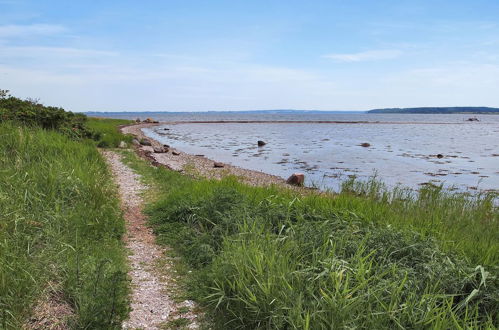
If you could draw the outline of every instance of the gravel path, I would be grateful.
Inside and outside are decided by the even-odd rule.
[[[119,154],[112,151],[102,151],[111,169],[115,180],[118,185],[127,228],[127,235],[124,242],[131,253],[128,258],[130,267],[129,274],[132,282],[131,311],[129,320],[125,321],[123,325],[123,329],[159,329],[168,322],[179,318],[179,309],[184,310],[194,306],[190,300],[178,303],[174,300],[171,293],[177,289],[174,277],[167,274],[173,273],[171,262],[161,262],[162,272],[157,271],[160,261],[171,259],[167,256],[168,251],[155,244],[155,237],[150,228],[146,227],[146,219],[142,212],[143,201],[141,194],[147,187],[140,182],[140,176],[123,163]],[[180,316],[190,321],[189,328],[197,328],[195,320],[196,316],[190,311]]]

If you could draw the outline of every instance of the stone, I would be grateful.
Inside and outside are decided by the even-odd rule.
[[[147,139],[144,138],[140,140],[140,144],[144,146],[150,146],[152,145],[151,142]]]
[[[148,118],[146,119],[142,122],[147,123],[154,123],[158,121],[156,121],[151,118]]]
[[[474,121],[478,122],[480,120],[476,117],[471,117],[466,120],[468,121]]]
[[[169,149],[170,147],[170,145],[164,144],[163,145],[164,148]]]
[[[303,186],[304,184],[304,174],[300,173],[295,173],[291,175],[286,181],[287,184],[298,186]]]
[[[365,147],[370,147],[371,146],[370,143],[364,142],[365,143],[361,143],[360,146]]]
[[[137,145],[137,146],[140,145],[140,141],[139,140],[134,138],[132,141],[132,144]]]
[[[172,154],[176,156],[180,155],[180,153],[176,151],[172,151]]]
[[[224,164],[220,162],[214,162],[214,168],[223,168],[224,166]]]
[[[124,141],[120,141],[119,146],[119,148],[124,149],[128,148],[127,147],[127,143]]]
[[[436,157],[440,159],[444,157],[442,154],[437,154]]]
[[[266,142],[262,141],[263,140],[258,140],[257,142],[258,146],[261,146],[259,147],[266,145]]]
[[[164,148],[162,147],[155,147],[157,146],[153,147],[154,154],[155,153],[164,153],[166,152]]]
[[[136,123],[140,123],[141,121],[141,119],[140,118],[136,118],[135,121]]]

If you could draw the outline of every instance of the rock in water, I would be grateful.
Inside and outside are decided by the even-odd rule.
[[[140,142],[140,144],[146,146],[150,146],[152,145],[150,141],[149,140],[144,138],[145,139],[141,139]]]
[[[300,173],[294,173],[287,179],[286,183],[293,185],[299,186],[303,186],[304,184],[304,174]]]
[[[119,146],[119,148],[124,149],[128,148],[127,147],[127,143],[124,141],[120,141]]]
[[[258,146],[262,146],[266,145],[266,142],[262,141],[263,140],[258,140],[257,142]]]
[[[224,166],[224,164],[220,162],[214,162],[214,167],[217,168],[223,168]]]
[[[440,159],[444,157],[443,154],[437,154],[437,156],[436,157]]]
[[[361,143],[360,146],[365,147],[370,147],[371,146],[370,143],[364,142],[365,143]]]

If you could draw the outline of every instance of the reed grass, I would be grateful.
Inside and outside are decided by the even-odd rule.
[[[303,194],[276,187],[251,187],[240,183],[233,177],[221,181],[197,180],[160,168],[151,168],[129,153],[128,162],[150,182],[156,185],[157,197],[147,208],[151,224],[160,242],[175,247],[193,271],[188,283],[191,295],[207,308],[217,329],[255,329],[408,328],[415,329],[438,328],[494,328],[498,326],[499,294],[497,255],[499,238],[497,229],[498,211],[489,195],[466,196],[445,191],[438,187],[428,187],[415,194],[402,190],[389,191],[376,181],[366,183],[346,182],[340,194]]]
[[[92,141],[74,141],[56,132],[35,128],[20,127],[9,123],[0,123],[0,329],[17,329],[29,324],[29,320],[34,307],[44,302],[44,292],[52,288],[59,299],[73,310],[72,316],[68,323],[71,328],[92,329],[121,328],[121,321],[128,313],[128,291],[125,250],[121,240],[124,230],[124,222],[121,216],[118,197],[105,162]]]

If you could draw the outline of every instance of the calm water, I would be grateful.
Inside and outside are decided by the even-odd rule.
[[[293,172],[306,173],[306,184],[325,188],[337,189],[339,182],[353,175],[363,180],[376,173],[381,180],[391,186],[400,185],[416,188],[422,184],[430,182],[455,187],[461,190],[499,190],[499,115],[477,115],[479,122],[465,122],[469,115],[331,114],[241,114],[205,113],[201,114],[175,114],[147,115],[161,121],[248,120],[274,120],[315,121],[320,120],[343,121],[370,121],[366,124],[269,123],[213,123],[207,124],[185,123],[165,125],[145,130],[146,135],[191,154],[203,154],[209,158],[242,167],[274,174],[286,178]],[[256,145],[257,140],[268,142],[263,148]],[[132,114],[127,118],[146,117],[142,114]],[[370,143],[370,148],[358,146],[365,142]],[[438,158],[436,154],[441,154],[444,158]]]

